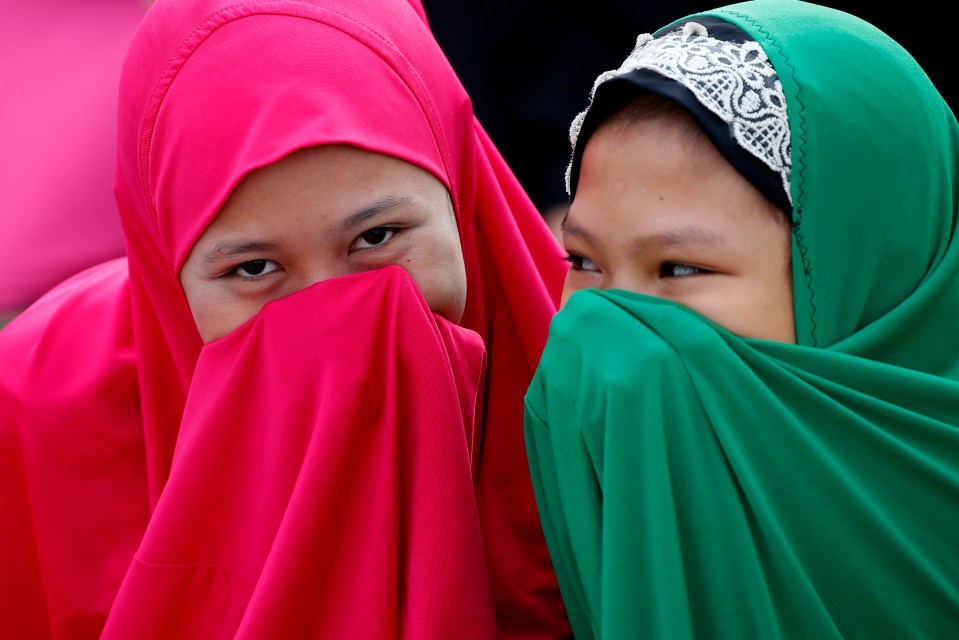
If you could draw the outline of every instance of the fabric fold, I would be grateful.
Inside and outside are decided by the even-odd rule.
[[[748,0],[689,15],[640,38],[623,68],[599,76],[588,109],[572,126],[574,154],[584,152],[592,111],[609,98],[634,97],[650,89],[644,77],[631,76],[630,66],[670,66],[664,78],[682,88],[706,78],[717,93],[695,97],[697,101],[721,98],[729,105],[760,106],[747,87],[759,77],[745,66],[703,53],[702,44],[746,40],[747,62],[761,52],[777,105],[785,98],[788,139],[788,207],[782,211],[791,222],[791,273],[783,275],[783,288],[791,285],[796,344],[742,338],[679,304],[625,291],[586,289],[573,293],[552,322],[547,345],[526,398],[526,434],[535,491],[550,549],[576,637],[857,639],[953,637],[959,632],[959,563],[953,550],[959,519],[959,332],[957,168],[959,164],[959,121],[913,56],[878,28],[847,12],[796,0]],[[736,264],[696,281],[697,291],[715,295],[710,278],[741,274]],[[756,177],[729,161],[757,190]],[[656,260],[689,260],[682,251]],[[671,47],[665,62],[653,56]],[[752,232],[744,215],[742,235]]]
[[[486,637],[494,614],[499,638],[567,638],[569,629],[536,511],[522,437],[522,401],[555,311],[565,264],[548,228],[473,114],[470,99],[429,29],[420,0],[156,0],[130,42],[119,87],[115,196],[127,244],[127,257],[92,269],[50,291],[0,332],[0,457],[0,495],[13,506],[0,523],[0,593],[0,626],[23,637],[80,640],[106,634],[145,637],[175,628],[210,637],[305,627],[298,637]],[[329,280],[267,305],[256,320],[205,346],[179,279],[184,260],[245,176],[300,150],[321,145],[347,145],[402,160],[431,174],[448,190],[466,266],[466,308],[458,326],[435,320],[395,273],[354,277],[346,290]]]
[[[240,329],[204,347],[197,365],[197,380],[187,404],[169,480],[141,544],[104,631],[104,638],[207,638],[214,628],[220,637],[455,637],[492,638],[496,633],[469,463],[466,415],[475,415],[477,383],[482,373],[484,351],[480,337],[432,315],[409,276],[398,266],[324,282],[271,304]],[[448,340],[460,358],[450,361]],[[472,403],[461,412],[461,398]],[[472,622],[462,630],[464,615]]]
[[[951,553],[952,537],[943,533],[959,524],[954,497],[959,494],[959,383],[829,350],[741,339],[679,305],[627,292],[586,290],[575,294],[555,320],[541,366],[527,395],[527,438],[547,536],[574,629],[618,637],[884,637],[890,628],[910,630],[909,637],[940,637],[956,626],[958,564]],[[876,610],[863,617],[865,604]]]

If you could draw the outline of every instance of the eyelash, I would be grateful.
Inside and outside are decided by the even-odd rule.
[[[659,273],[659,278],[680,278],[711,273],[710,270],[683,263],[671,262],[667,261],[660,264]],[[571,253],[565,256],[564,260],[572,264],[572,269],[582,271],[598,271],[598,269],[592,269],[584,266],[584,260],[595,265],[591,259],[575,254]],[[671,272],[675,270],[687,270],[691,272],[682,275]]]
[[[369,250],[378,249],[389,243],[397,234],[403,230],[403,227],[380,226],[369,229],[358,236],[357,237],[350,246],[350,251]],[[360,241],[362,239],[369,243],[370,241],[363,238],[366,235],[378,231],[383,231],[391,234],[379,243],[369,247],[365,247],[357,248],[356,246]]]
[[[684,263],[669,262],[665,262],[660,265],[660,278],[680,278],[711,273],[709,270]],[[666,272],[672,269],[682,269],[689,270],[692,272],[681,275]]]
[[[564,257],[564,260],[568,262],[572,265],[572,269],[584,271],[594,271],[594,269],[588,269],[584,267],[584,260],[594,264],[592,260],[576,254],[570,253]]]
[[[247,282],[252,282],[264,278],[278,270],[279,266],[275,261],[264,258],[260,258],[239,263],[233,266],[225,275],[237,278]],[[359,235],[353,242],[350,247],[351,251],[357,250],[361,251],[366,250],[379,249],[388,243],[403,229],[399,227],[394,227],[380,226],[368,230]],[[242,269],[248,265],[252,265],[255,263],[270,263],[277,264],[277,268],[262,274],[246,275],[242,275],[237,273]],[[383,231],[391,234],[384,239],[378,244],[367,247],[356,248],[356,244],[363,238],[368,244],[371,240],[365,240],[363,236],[378,231]]]
[[[245,281],[256,281],[266,277],[276,271],[278,269],[274,269],[265,273],[250,275],[241,275],[237,272],[248,265],[256,263],[271,263],[276,264],[275,261],[267,259],[257,259],[253,260],[245,261],[234,266],[225,274],[229,277],[233,277]]]

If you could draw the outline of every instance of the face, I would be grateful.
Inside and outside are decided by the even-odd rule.
[[[396,264],[406,269],[418,286],[432,311],[455,323],[461,319],[465,303],[466,289],[465,267],[453,208],[446,187],[429,172],[399,159],[345,145],[328,145],[301,150],[247,175],[193,247],[180,272],[180,279],[202,339],[207,342],[220,338],[256,315],[267,302],[281,298],[324,280]]]
[[[628,123],[610,121],[594,132],[584,151],[577,191],[563,225],[563,239],[571,266],[565,283],[562,304],[576,291],[584,288],[623,289],[672,301],[690,308],[739,336],[795,343],[791,275],[791,229],[785,216],[729,164],[694,124],[673,118],[655,117]]]

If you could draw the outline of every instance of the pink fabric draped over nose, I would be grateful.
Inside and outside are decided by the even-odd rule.
[[[398,266],[376,271],[327,281],[268,305],[255,319],[201,352],[169,479],[107,623],[103,638],[344,638],[495,638],[496,629],[469,463],[470,441],[485,351],[478,335],[433,317],[408,275]],[[299,398],[295,420],[268,398]],[[327,313],[329,308],[350,309],[349,315]],[[323,340],[309,340],[311,331],[320,331]]]
[[[0,333],[0,364],[10,375],[0,382],[1,499],[12,507],[1,516],[0,575],[22,577],[22,587],[0,577],[0,626],[43,638],[112,637],[248,637],[279,636],[444,638],[455,637],[556,638],[570,633],[532,496],[523,440],[522,402],[554,314],[566,266],[550,232],[472,113],[470,101],[434,39],[416,0],[159,0],[146,16],[128,52],[120,92],[115,190],[128,245],[128,257],[93,269],[59,286]],[[403,159],[430,171],[450,189],[467,266],[467,305],[460,327],[431,316],[410,278],[399,266],[329,281],[274,302],[236,332],[206,346],[201,343],[176,273],[191,248],[244,175],[301,148],[321,144],[349,144]]]

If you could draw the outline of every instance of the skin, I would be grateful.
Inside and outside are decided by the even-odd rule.
[[[791,229],[785,215],[732,167],[693,122],[675,117],[653,117],[635,122],[610,121],[602,125],[589,140],[583,154],[577,192],[563,223],[563,240],[571,266],[563,288],[563,306],[574,291],[586,288],[623,289],[676,302],[693,310],[741,337],[796,343],[791,277]]]
[[[432,311],[455,323],[462,318],[466,295],[465,266],[454,212],[446,187],[432,174],[403,160],[345,145],[328,145],[296,151],[281,160],[247,174],[196,243],[181,269],[180,280],[202,339],[207,342],[221,338],[257,314],[265,304],[325,280],[394,264],[404,267],[417,284]]]

